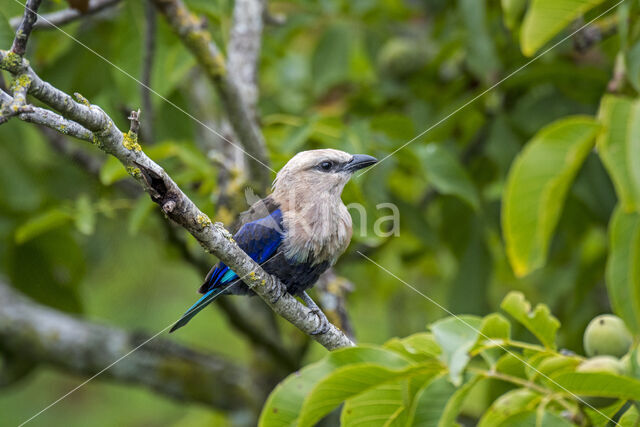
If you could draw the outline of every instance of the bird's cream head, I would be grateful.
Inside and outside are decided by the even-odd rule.
[[[287,259],[299,262],[308,262],[319,263],[327,261],[332,264],[348,245],[352,234],[352,223],[350,215],[340,197],[345,185],[356,171],[376,163],[377,159],[367,155],[354,155],[334,149],[321,149],[301,152],[295,155],[278,173],[273,185],[272,197],[278,204],[283,213],[283,221],[286,234],[284,241],[285,255]]]
[[[339,198],[345,185],[356,171],[376,163],[377,159],[367,155],[353,155],[336,149],[320,149],[299,152],[279,171],[273,184],[274,197],[281,200],[294,198],[298,199],[301,193],[322,196]]]

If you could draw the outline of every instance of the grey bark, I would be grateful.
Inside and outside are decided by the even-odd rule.
[[[212,40],[210,35],[203,27],[203,22],[197,19],[180,0],[153,0],[155,5],[186,46],[193,54],[207,76],[217,89],[235,135],[245,150],[249,166],[251,180],[257,187],[271,180],[269,163],[264,138],[256,122],[237,82],[235,76],[236,70],[230,69],[226,66],[224,58],[219,48]]]
[[[228,231],[219,223],[213,223],[182,191],[166,172],[143,152],[137,140],[119,130],[109,116],[99,107],[90,104],[78,94],[79,102],[40,78],[22,58],[10,52],[0,50],[0,67],[16,75],[28,75],[31,80],[29,94],[62,113],[66,117],[93,132],[94,142],[99,148],[117,158],[127,169],[128,173],[142,185],[154,201],[160,205],[167,216],[190,232],[206,250],[214,254],[237,273],[250,288],[258,295],[277,313],[307,334],[314,332],[321,324],[321,319],[285,291],[285,287],[280,281],[264,272],[261,267],[239,248]],[[353,345],[352,341],[335,326],[331,325],[325,333],[313,335],[313,339],[330,350]]]
[[[100,373],[113,362],[122,359],[101,375],[105,378],[120,382],[138,384],[173,398],[198,402],[224,410],[237,410],[260,405],[253,396],[254,386],[246,370],[215,356],[192,350],[170,341],[161,339],[150,342],[123,358],[128,353],[149,338],[146,334],[127,332],[123,330],[85,321],[34,302],[16,292],[0,278],[0,350],[10,356],[19,354],[22,363],[7,364],[4,376],[0,375],[0,382],[15,380],[15,374],[24,374],[23,369],[31,367],[30,361],[42,363],[79,375],[90,376]]]

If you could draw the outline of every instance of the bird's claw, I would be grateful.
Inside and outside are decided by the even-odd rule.
[[[327,318],[321,310],[317,309],[312,309],[309,313],[317,316],[319,321],[319,326],[315,330],[310,333],[310,335],[319,335],[324,334],[328,332],[330,328],[330,323]]]
[[[279,299],[283,296],[285,292],[280,290],[280,287],[275,287],[275,289],[270,293],[272,294],[271,297],[270,303],[273,304],[274,304],[279,301]]]

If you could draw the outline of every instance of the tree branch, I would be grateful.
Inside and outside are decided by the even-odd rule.
[[[273,358],[277,362],[283,365],[289,372],[299,368],[299,360],[280,341],[267,332],[271,329],[260,323],[253,321],[255,312],[249,313],[245,307],[239,307],[232,299],[219,299],[218,304],[227,317],[229,322],[234,328],[248,337],[252,343],[264,348]],[[45,127],[40,127],[41,131],[55,150],[61,154],[70,158],[82,169],[97,180],[103,163],[99,158],[83,150],[74,147],[63,135]],[[210,263],[202,258],[195,256],[187,247],[186,243],[177,233],[177,227],[165,221],[169,241],[177,248],[184,259],[198,269],[204,275],[210,270]],[[142,190],[131,180],[123,180],[114,184],[123,192],[132,197],[137,197]],[[0,387],[3,377],[0,372]]]
[[[42,0],[27,0],[22,20],[18,27],[11,49],[12,52],[20,56],[23,56],[26,50],[26,46],[31,32],[35,23],[38,18],[37,11]]]
[[[194,16],[186,7],[181,0],[153,0],[155,5],[186,46],[193,54],[211,81],[217,89],[235,135],[247,152],[251,181],[259,186],[271,180],[265,141],[234,77],[235,70],[227,68],[224,58],[216,44],[212,41],[211,36],[203,27],[203,23]]]
[[[265,9],[265,0],[238,0],[234,1],[233,17],[229,42],[227,46],[227,66],[229,70],[234,70],[234,74],[245,101],[251,111],[254,115],[258,98],[258,90],[257,83],[259,58],[261,46],[263,23],[263,16]]]
[[[48,14],[41,15],[40,18],[33,27],[35,29],[52,29],[66,24],[87,16],[95,14],[114,5],[118,4],[121,0],[90,0],[87,12],[83,13],[76,9],[70,8]],[[15,29],[19,26],[22,19],[22,17],[15,17],[10,19],[10,25]]]
[[[167,216],[190,232],[206,250],[214,254],[237,273],[239,277],[276,312],[307,334],[311,334],[321,326],[321,320],[310,310],[285,291],[285,286],[277,279],[269,275],[243,251],[237,245],[228,231],[219,223],[214,224],[182,191],[166,172],[143,152],[141,147],[130,134],[123,134],[105,112],[97,106],[90,104],[79,95],[80,102],[74,101],[70,96],[42,80],[31,68],[26,61],[14,53],[0,50],[0,68],[9,71],[15,75],[28,75],[31,79],[30,94],[92,132],[96,143],[99,148],[117,158],[126,168],[129,174],[137,180],[150,195],[153,201],[160,205]],[[343,333],[331,324],[325,333],[313,335],[315,340],[330,350],[353,345],[352,341]]]
[[[288,370],[294,370],[299,368],[299,362],[287,348],[283,346],[281,342],[265,332],[267,331],[266,325],[258,324],[253,320],[254,313],[249,313],[247,309],[241,307],[230,299],[226,298],[221,298],[217,302],[221,309],[226,314],[229,321],[236,329],[244,334],[254,343],[265,349],[275,360],[281,362]],[[199,269],[203,275],[209,271],[210,265],[207,261],[194,255],[188,248],[185,241],[176,233],[177,229],[167,222],[167,230],[170,241],[180,252],[183,258]]]
[[[250,320],[251,316],[246,309],[237,307],[235,303],[227,299],[220,299],[219,304],[221,309],[227,316],[231,324],[239,331],[243,333],[254,343],[262,347],[289,370],[296,370],[299,366],[299,360],[275,338],[265,332],[269,329]],[[48,127],[41,126],[40,129],[51,145],[57,152],[70,158],[82,169],[97,179],[103,162],[89,153],[71,146],[71,144],[60,131],[61,127],[73,136],[91,142],[93,138],[93,134],[74,122],[69,123],[58,127],[59,133]],[[184,241],[177,235],[175,227],[166,222],[170,242],[178,248],[183,258],[201,271],[203,275],[207,273],[210,267],[209,263],[202,258],[195,257],[188,249]],[[137,198],[141,189],[132,181],[125,180],[115,183],[125,194]],[[26,114],[19,116],[24,120],[42,124],[42,120],[34,120],[34,117],[49,116],[56,116],[59,121],[66,121],[61,117],[42,109],[38,109],[32,114]],[[0,91],[0,102],[11,102],[11,98]],[[78,132],[68,132],[75,127]]]
[[[142,134],[145,142],[150,143],[155,142],[153,129],[155,121],[155,117],[151,95],[151,83],[153,66],[155,57],[156,41],[156,26],[157,20],[156,11],[150,0],[144,0],[145,25],[143,49],[142,56],[143,60],[142,64],[141,87],[141,96],[142,110],[145,117]]]
[[[0,278],[0,350],[9,354],[19,354],[23,363],[15,373],[24,375],[29,367],[29,362],[41,362],[72,373],[85,376],[95,375],[114,362],[121,359],[102,375],[113,380],[141,385],[168,396],[182,400],[199,402],[219,409],[228,410],[244,409],[258,405],[258,398],[253,395],[254,385],[247,371],[219,358],[192,350],[167,340],[158,340],[147,344],[136,351],[130,352],[149,338],[146,334],[130,333],[118,329],[84,321],[32,301],[13,290]],[[5,378],[8,382],[16,378]]]

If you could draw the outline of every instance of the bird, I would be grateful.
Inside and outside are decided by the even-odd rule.
[[[355,172],[373,165],[379,161],[370,155],[348,153],[334,149],[317,149],[298,152],[281,168],[273,182],[271,194],[252,204],[250,208],[240,215],[240,227],[233,237],[238,246],[268,273],[277,277],[285,286],[288,293],[299,297],[313,311],[320,315],[320,309],[305,291],[313,286],[321,274],[334,264],[349,245],[352,235],[352,222],[350,214],[341,199],[343,188]],[[220,261],[211,268],[198,292],[204,295],[183,314],[170,330],[172,332],[186,325],[195,315],[221,295],[230,294],[250,295],[255,294],[232,269]],[[319,316],[322,324],[313,334],[325,332],[328,326],[325,316]]]

